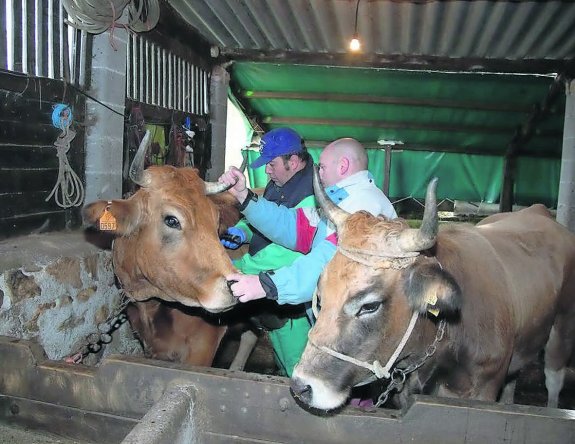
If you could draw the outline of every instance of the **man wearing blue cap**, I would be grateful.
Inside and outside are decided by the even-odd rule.
[[[335,255],[337,243],[337,235],[332,224],[327,221],[315,208],[303,208],[291,209],[277,206],[258,196],[246,187],[245,177],[237,168],[232,167],[220,177],[218,181],[232,186],[229,190],[236,198],[240,204],[240,210],[249,222],[276,242],[293,250],[305,253],[289,265],[270,271],[257,274],[235,273],[225,277],[231,283],[230,288],[241,303],[264,298],[276,301],[280,304],[293,304],[310,303],[320,275],[327,263]],[[398,216],[390,201],[375,184],[371,173],[367,170],[368,156],[362,144],[353,138],[341,138],[330,143],[322,151],[319,161],[319,174],[321,182],[331,200],[344,210],[350,213],[362,210],[367,211],[373,215],[383,215],[392,220]],[[307,314],[312,318],[311,303]]]
[[[265,133],[261,140],[260,156],[249,166],[254,169],[265,165],[265,171],[270,179],[262,195],[270,202],[290,208],[316,207],[312,184],[313,172],[313,163],[298,133],[291,128],[277,128]],[[277,311],[277,316],[255,317],[257,321],[267,330],[274,349],[276,360],[281,372],[290,377],[305,347],[310,324],[305,313],[305,306],[281,306],[274,304]],[[222,244],[228,248],[235,249],[245,242],[249,242],[249,252],[233,263],[241,272],[255,275],[289,265],[302,254],[273,243],[243,219],[222,237]]]

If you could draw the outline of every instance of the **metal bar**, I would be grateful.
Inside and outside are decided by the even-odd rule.
[[[162,75],[163,73],[162,82],[162,86],[163,90],[162,95],[162,107],[167,107],[168,86],[169,80],[167,69],[167,50],[162,48]]]
[[[191,91],[192,97],[192,107],[191,111],[193,114],[197,114],[196,99],[197,94],[196,75],[196,66],[192,64],[191,81],[192,87]]]
[[[144,42],[142,38],[138,37],[139,43],[139,51],[138,55],[139,67],[139,94],[136,101],[144,102],[144,64],[145,60],[144,59]]]
[[[88,34],[86,30],[79,31],[80,37],[80,48],[78,60],[78,84],[83,87],[86,86],[86,81],[87,59],[87,46]]]
[[[149,44],[148,40],[145,40],[145,55],[144,53],[145,61],[145,79],[146,85],[145,90],[145,94],[142,101],[146,103],[151,103],[150,100],[151,83],[150,78],[150,59],[149,61],[150,51]]]
[[[243,49],[223,47],[221,53],[222,61],[234,60],[236,61],[265,62],[287,64],[302,64],[330,66],[406,69],[429,71],[478,72],[540,74],[546,75],[553,72],[561,72],[573,68],[574,61],[570,60],[533,60],[529,59],[521,60],[493,59],[474,57],[458,58],[439,56],[417,55],[373,54],[353,55],[330,52],[322,53],[305,53],[301,52],[293,53],[283,50]]]
[[[384,97],[371,95],[357,94],[333,93],[288,92],[274,91],[249,91],[243,90],[240,96],[250,99],[275,99],[298,100],[332,101],[343,102],[415,106],[445,108],[465,109],[491,111],[495,111],[525,113],[531,112],[533,108],[518,105],[506,104],[495,104],[434,99],[433,100],[417,99],[402,97]]]
[[[208,71],[204,71],[204,82],[203,99],[204,105],[203,114],[208,114],[209,112],[209,96],[210,78],[210,74]]]
[[[43,28],[43,19],[42,0],[35,0],[34,5],[34,48],[35,52],[34,67],[34,72],[36,76],[41,76],[44,74],[43,59],[43,52],[44,46],[43,35],[44,37]]]
[[[29,73],[28,64],[28,9],[27,0],[21,0],[21,32],[20,36],[21,46],[20,60],[21,66],[21,71],[24,73]]]
[[[14,54],[15,50],[14,21],[14,5],[13,0],[6,0],[6,7],[5,11],[6,15],[7,30],[6,35],[6,69],[12,71],[14,70],[15,65]]]
[[[55,67],[54,65],[55,61],[54,50],[55,52],[54,29],[55,24],[54,21],[54,1],[48,1],[47,29],[47,73],[49,78],[55,78]]]
[[[65,52],[64,38],[65,32],[65,28],[64,19],[66,14],[63,5],[62,0],[59,0],[58,13],[58,33],[59,31],[58,40],[58,44],[59,54],[58,52],[59,68],[58,77],[63,78],[65,74],[64,66]]]
[[[132,93],[133,83],[133,75],[132,52],[132,39],[130,33],[128,33],[128,41],[126,49],[126,94],[127,98],[132,99],[134,98]]]
[[[168,52],[168,61],[167,59],[168,67],[168,95],[167,108],[172,108],[173,104],[172,99],[173,101],[173,73],[172,58],[172,54]]]

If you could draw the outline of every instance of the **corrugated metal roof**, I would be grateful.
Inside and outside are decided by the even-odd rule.
[[[562,90],[565,80],[575,75],[575,1],[450,0],[446,1],[402,0],[308,0],[168,0],[174,9],[211,44],[220,48],[221,57],[213,62],[235,61],[228,66],[232,90],[249,116],[266,130],[280,126],[292,126],[311,146],[318,147],[338,137],[354,137],[370,148],[379,147],[378,141],[391,140],[403,143],[390,149],[393,154],[390,190],[403,197],[415,178],[422,179],[432,172],[442,177],[444,186],[459,188],[444,195],[471,198],[479,188],[481,199],[497,200],[503,171],[505,158],[518,158],[514,193],[517,202],[555,202],[560,166],[565,100]],[[348,43],[354,32],[355,12],[358,5],[357,30],[363,46],[360,54],[349,54]],[[557,76],[513,75],[518,74],[561,74]],[[452,176],[459,171],[465,178],[459,181]],[[473,181],[479,177],[485,180],[482,186]],[[513,189],[508,180],[502,189]],[[533,182],[534,170],[540,179]]]
[[[357,30],[363,45],[362,50],[364,55],[390,56],[394,55],[481,59],[530,60],[567,60],[575,58],[575,3],[570,1],[495,1],[479,0],[427,1],[359,0]],[[348,52],[348,43],[354,31],[355,9],[358,4],[357,0],[168,0],[171,5],[210,42],[224,50],[290,51],[297,53],[319,53],[342,54]]]

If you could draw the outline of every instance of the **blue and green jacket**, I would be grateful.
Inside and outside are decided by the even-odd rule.
[[[335,254],[337,242],[337,236],[331,223],[322,218],[316,208],[289,208],[277,205],[264,198],[244,202],[242,211],[251,225],[273,242],[284,246],[288,249],[305,253],[290,264],[269,272],[260,272],[260,279],[268,298],[276,300],[281,304],[292,304],[309,303],[323,269]],[[397,215],[390,201],[374,183],[373,176],[365,169],[325,189],[331,200],[343,209],[351,213],[361,210],[367,211],[374,215],[383,215],[389,218],[396,218]]]

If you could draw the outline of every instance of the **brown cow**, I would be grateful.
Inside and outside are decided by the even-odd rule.
[[[361,212],[350,215],[332,204],[316,181],[315,185],[319,203],[337,228],[339,243],[337,253],[327,266],[319,280],[317,301],[321,308],[304,353],[294,372],[291,385],[293,395],[306,406],[328,411],[345,404],[352,387],[370,379],[393,376],[395,381],[408,377],[401,397],[416,393],[495,401],[508,377],[513,375],[545,349],[545,372],[549,406],[556,406],[575,338],[575,236],[554,220],[541,204],[517,212],[492,216],[479,225],[454,224],[438,227],[434,179],[428,187],[422,229],[411,229],[401,220],[388,220]]]
[[[128,310],[130,320],[150,356],[161,359],[174,360],[192,365],[210,365],[226,329],[216,321],[190,315],[189,310],[174,304],[168,305],[150,298],[157,298],[191,307],[199,307],[212,312],[219,312],[233,307],[236,301],[229,290],[224,276],[235,270],[218,236],[240,218],[234,199],[221,184],[204,182],[194,168],[176,168],[172,166],[152,166],[144,171],[143,160],[151,138],[147,132],[130,168],[130,177],[141,187],[130,199],[100,200],[85,206],[83,210],[84,222],[99,228],[99,220],[105,212],[111,213],[116,222],[113,250],[114,270],[126,294],[134,301],[140,301]],[[255,335],[250,340],[255,344]]]

